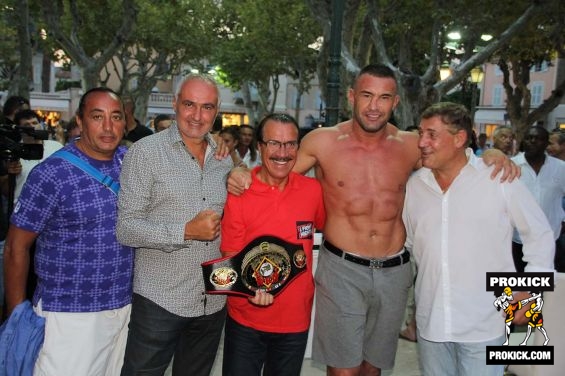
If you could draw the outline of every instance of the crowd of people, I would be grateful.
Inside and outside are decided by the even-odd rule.
[[[378,375],[394,366],[398,340],[415,274],[415,321],[421,368],[425,375],[503,375],[501,367],[484,364],[484,347],[503,343],[505,334],[504,319],[492,307],[493,295],[481,287],[487,271],[551,271],[562,263],[565,178],[564,134],[533,126],[523,141],[523,154],[513,157],[504,126],[496,133],[493,148],[487,148],[485,136],[479,135],[479,158],[468,149],[473,135],[470,113],[461,105],[440,102],[425,110],[416,132],[402,131],[389,121],[400,101],[394,71],[383,65],[368,65],[359,72],[347,94],[353,117],[335,126],[315,129],[301,139],[298,121],[283,113],[268,114],[256,127],[246,125],[216,129],[219,109],[219,88],[207,75],[191,74],[180,82],[173,99],[174,116],[160,115],[153,120],[154,132],[134,119],[135,102],[106,88],[93,88],[82,95],[66,146],[41,141],[46,151],[40,162],[8,161],[3,175],[20,177],[4,248],[5,311],[9,317],[31,299],[33,312],[44,320],[44,340],[31,366],[35,375],[162,375],[170,365],[173,375],[210,375],[221,337],[224,333],[223,375],[300,375],[309,329],[313,329],[313,359],[327,366],[327,375]],[[223,257],[242,266],[241,250],[261,237],[276,237],[282,250],[263,258],[250,278],[276,280],[285,262],[295,272],[282,290],[271,294],[269,282],[245,295],[207,294],[200,264]],[[23,98],[5,102],[4,113],[11,123],[40,128],[41,122]],[[314,232],[324,233],[315,277],[312,273]],[[466,291],[467,302],[452,297],[456,291]],[[469,221],[461,222],[457,213],[465,213]],[[267,241],[259,246],[261,253],[270,246]],[[310,319],[315,295],[314,323]],[[314,170],[315,178],[302,175]]]

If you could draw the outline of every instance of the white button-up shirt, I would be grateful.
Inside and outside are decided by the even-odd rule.
[[[546,159],[537,175],[526,159],[524,153],[521,153],[511,159],[521,168],[521,179],[533,195],[547,218],[552,228],[555,241],[560,235],[562,223],[565,219],[565,214],[562,204],[562,199],[565,194],[565,162],[546,154]],[[520,239],[515,232],[514,237],[514,241],[521,243]]]
[[[493,305],[495,298],[493,292],[486,292],[486,272],[515,272],[511,250],[513,227],[517,228],[524,240],[524,258],[527,262],[526,272],[553,272],[554,242],[552,232],[545,216],[522,181],[501,184],[498,179],[490,180],[491,170],[482,161],[471,154],[467,163],[444,194],[429,168],[422,168],[413,175],[408,182],[403,216],[407,232],[406,246],[411,250],[419,269],[415,287],[416,301],[416,320],[420,334],[425,340],[441,342],[482,342],[504,335],[505,330],[504,317]]]

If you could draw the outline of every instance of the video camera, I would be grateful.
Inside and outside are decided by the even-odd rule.
[[[36,140],[47,140],[49,136],[49,131],[37,130],[35,128],[28,126],[22,126],[0,125],[0,160],[10,160],[14,161],[19,159],[32,160],[41,160],[43,157],[43,144],[37,143],[21,143],[22,135],[26,135],[32,137]]]

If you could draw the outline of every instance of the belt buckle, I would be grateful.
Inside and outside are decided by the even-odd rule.
[[[369,268],[374,269],[379,269],[383,267],[384,263],[384,261],[379,259],[370,259],[369,262]]]

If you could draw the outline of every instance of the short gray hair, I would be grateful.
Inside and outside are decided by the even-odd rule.
[[[493,139],[498,137],[500,133],[504,130],[508,130],[510,131],[512,135],[514,135],[514,131],[512,128],[512,127],[504,125],[505,126],[499,126],[494,130],[493,135]]]
[[[218,105],[220,102],[220,93],[219,88],[217,83],[212,76],[202,73],[191,73],[183,78],[178,84],[175,91],[175,96],[177,99],[183,86],[186,82],[194,80],[199,80],[209,84],[215,88],[217,93],[218,101]]]

